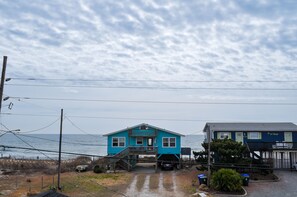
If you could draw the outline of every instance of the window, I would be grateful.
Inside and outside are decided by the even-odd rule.
[[[231,139],[231,133],[229,132],[218,132],[217,138],[220,139]]]
[[[125,138],[123,137],[115,137],[113,138],[112,139],[112,146],[115,147],[125,147]]]
[[[144,125],[141,125],[140,128],[140,130],[148,130],[148,126]]]
[[[175,138],[170,138],[170,147],[175,147]]]
[[[175,147],[176,145],[176,138],[174,137],[169,138],[171,137],[167,138],[163,138],[163,147]]]
[[[248,139],[261,139],[261,133],[259,132],[249,132],[248,135]]]
[[[141,137],[137,137],[136,140],[136,145],[142,145],[143,143],[143,138]]]

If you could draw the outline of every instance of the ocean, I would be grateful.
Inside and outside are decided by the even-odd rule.
[[[59,141],[59,135],[55,134],[20,134],[16,135],[10,134],[6,134],[0,137],[0,155],[2,157],[22,158],[29,159],[58,159]],[[103,156],[107,155],[107,137],[98,135],[65,134],[62,138],[62,152],[83,154],[94,155],[94,157],[98,156]],[[201,144],[204,139],[204,135],[188,135],[182,138],[182,147],[190,147],[193,151],[198,151],[202,150]],[[68,159],[73,158],[79,155],[66,154],[62,153],[62,159]],[[54,151],[54,152],[39,151],[35,150],[20,149],[20,147],[24,148],[33,149],[39,149],[43,150]],[[7,148],[3,149],[1,145],[16,147],[14,148]]]

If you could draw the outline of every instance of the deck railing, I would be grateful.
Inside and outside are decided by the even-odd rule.
[[[130,146],[129,148],[129,152],[133,154],[156,154],[158,150],[158,147],[152,146]]]
[[[271,150],[288,149],[297,149],[297,143],[295,142],[247,142],[248,146],[250,149],[251,150]]]

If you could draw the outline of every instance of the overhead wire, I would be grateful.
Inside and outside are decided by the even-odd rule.
[[[76,125],[73,121],[69,119],[70,118],[65,115],[65,119],[69,122],[70,122],[71,125],[81,132],[85,134],[97,137],[98,136],[89,133],[85,131]]]
[[[59,88],[63,87],[82,88],[87,88],[108,89],[152,89],[167,90],[165,89],[172,90],[223,90],[223,91],[227,90],[252,91],[293,91],[297,90],[297,88],[250,88],[252,87],[247,88],[241,87],[173,87],[165,86],[167,87],[157,86],[105,86],[85,85],[69,85],[49,84],[37,84],[39,85],[33,84],[5,84],[9,86],[31,87],[48,87]]]
[[[235,168],[241,168],[260,169],[275,169],[273,168],[262,167],[264,166],[260,164],[252,164],[252,167],[249,163],[248,165],[242,164],[222,163],[213,163],[212,166],[224,167]],[[138,159],[130,158],[126,158],[111,156],[96,155],[94,154],[76,153],[63,151],[60,153],[71,155],[82,156],[98,158],[103,158],[122,159],[126,161],[134,161]],[[27,147],[12,146],[4,145],[0,145],[0,147],[2,147],[12,149],[19,149],[24,150],[39,151],[53,153],[58,153],[58,151],[42,149],[31,148]],[[180,161],[162,160],[158,160],[158,162],[167,162],[176,163],[187,164],[190,162],[188,161]],[[147,158],[143,158],[142,161],[147,162],[151,162],[153,161]],[[194,164],[202,164],[207,165],[207,163],[203,162],[197,162]]]
[[[223,82],[230,83],[270,83],[268,82],[277,83],[293,83],[297,82],[297,80],[164,80],[156,79],[158,80],[152,79],[80,79],[74,78],[76,79],[66,78],[48,78],[28,77],[11,77],[9,78],[14,80],[41,81],[78,81],[97,82],[101,82],[99,81],[106,82],[121,82],[125,81],[130,82],[138,81],[149,82],[160,82],[187,83],[204,83],[202,82],[209,83],[213,83],[217,82],[221,83]]]
[[[175,121],[196,122],[215,122],[213,121],[219,122],[223,122],[221,121],[228,122],[234,122],[234,120],[230,120],[214,119],[180,119],[172,118],[174,119],[155,118],[143,118],[125,117],[111,117],[93,116],[74,115],[68,115],[68,117],[76,118],[93,119],[97,119],[116,120],[140,120],[159,121],[172,121],[177,122]],[[50,114],[36,114],[18,113],[1,113],[1,115],[14,116],[31,116],[36,117],[34,116],[40,117],[38,116],[51,117],[56,117],[56,115]],[[254,121],[251,122],[256,122],[260,120],[258,119]],[[275,121],[278,122],[284,122],[282,121]],[[292,122],[297,122],[295,121],[289,121]],[[236,121],[239,122],[241,121]]]
[[[2,123],[0,124],[5,127],[8,131],[8,132],[12,134],[24,143],[31,147],[31,148],[36,149],[36,148],[24,140],[18,136],[12,131]],[[53,160],[53,159],[41,151],[39,151],[40,153],[46,157],[51,160]]]
[[[33,133],[34,132],[43,130],[50,127],[55,124],[59,119],[60,121],[60,118],[59,118],[55,120],[49,124],[43,127],[36,129],[26,131],[18,132],[16,133]]]
[[[106,147],[108,145],[104,144],[93,144],[85,143],[71,142],[63,140],[62,143],[63,144],[72,144],[76,145],[91,146],[102,146]],[[51,139],[35,136],[22,134],[18,133],[17,135],[20,135],[24,137],[38,139],[47,141],[59,143],[59,142],[60,141]]]
[[[288,103],[280,102],[221,102],[193,101],[171,101],[151,100],[125,100],[105,99],[86,99],[66,98],[57,98],[51,97],[53,98],[45,97],[27,97],[15,96],[11,96],[11,98],[19,99],[32,100],[36,100],[57,101],[62,101],[83,102],[98,102],[119,103],[132,103],[153,104],[176,104],[197,105],[290,105],[297,105],[297,103],[295,102],[286,102]]]

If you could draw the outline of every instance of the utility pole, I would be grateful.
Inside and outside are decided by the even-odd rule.
[[[59,148],[59,154],[58,169],[58,189],[61,190],[60,180],[61,166],[61,151],[62,139],[62,135],[63,119],[63,109],[61,109],[61,113],[60,128],[60,133]]]
[[[2,73],[1,77],[0,92],[0,114],[1,112],[2,104],[3,92],[4,88],[5,76],[6,70],[7,60],[7,56],[3,56],[3,62]]]
[[[210,165],[211,161],[210,156],[211,158],[210,149],[210,138],[211,136],[210,131],[210,127],[208,127],[207,137],[208,141],[208,165],[207,163],[208,168],[207,183],[208,188],[210,185],[210,180],[211,176]]]

